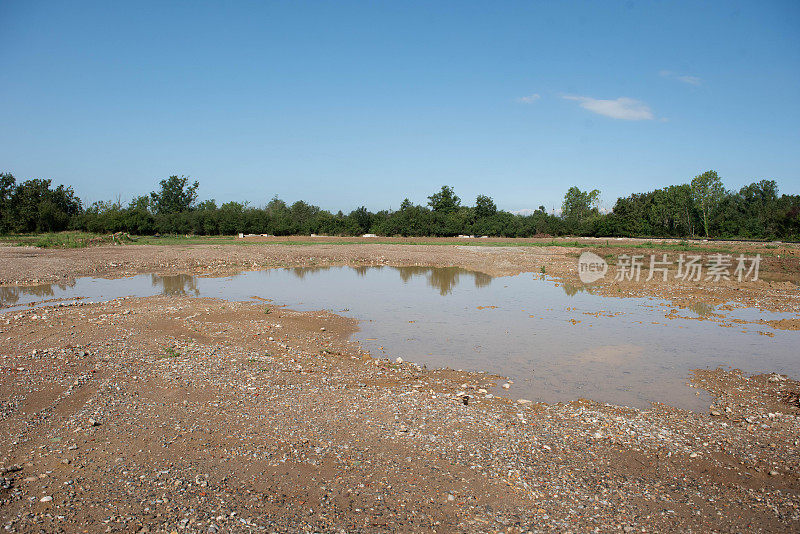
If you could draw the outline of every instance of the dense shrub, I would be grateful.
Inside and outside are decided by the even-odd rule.
[[[526,237],[546,235],[681,237],[704,235],[706,228],[711,236],[724,238],[783,239],[800,239],[800,195],[779,195],[776,182],[765,180],[745,186],[737,192],[725,191],[717,174],[710,170],[689,183],[618,198],[612,213],[602,214],[597,204],[599,191],[584,192],[574,186],[566,193],[561,216],[548,214],[543,206],[526,216],[498,210],[490,196],[478,195],[474,207],[464,206],[452,188],[446,186],[429,197],[428,206],[416,205],[405,199],[398,210],[372,213],[362,206],[348,214],[332,213],[302,201],[288,205],[276,196],[263,207],[229,201],[218,206],[213,199],[197,203],[197,182],[190,183],[188,178],[173,176],[160,182],[161,190],[138,197],[125,206],[118,202],[97,202],[84,209],[70,187],[52,187],[51,180],[29,180],[18,184],[11,174],[0,174],[0,233],[50,232],[68,229],[99,233],[227,235],[242,233],[285,235],[317,234],[351,236],[370,233],[386,236],[456,236],[461,234],[506,237]]]

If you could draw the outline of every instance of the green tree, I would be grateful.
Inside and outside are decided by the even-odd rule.
[[[351,212],[349,216],[358,228],[359,233],[368,233],[372,224],[372,214],[368,211],[366,207],[362,206]]]
[[[48,231],[59,231],[67,228],[71,217],[80,213],[82,208],[80,200],[75,196],[72,188],[60,185],[55,189],[51,189],[51,180],[34,179],[23,182],[16,187],[8,202],[11,220],[10,229],[21,232]]]
[[[0,173],[0,233],[6,233],[9,229],[11,225],[11,215],[10,211],[11,205],[11,198],[16,185],[14,176],[10,173]]]
[[[693,199],[697,207],[701,212],[704,229],[706,237],[709,237],[709,218],[724,197],[725,191],[721,180],[716,171],[711,170],[697,176],[692,180],[691,185]]]
[[[484,195],[478,195],[476,199],[475,213],[478,218],[489,217],[494,216],[497,212],[497,207],[492,198],[488,196]]]
[[[267,205],[266,210],[270,216],[277,216],[285,214],[288,210],[287,204],[276,195],[270,201]]]
[[[215,199],[208,199],[197,204],[196,209],[200,211],[214,211],[218,210]]]
[[[591,215],[599,212],[598,207],[600,191],[596,189],[591,191],[581,191],[578,187],[572,186],[565,195],[562,207],[562,217],[569,220],[579,221],[583,221]]]
[[[171,175],[168,179],[159,181],[161,188],[159,192],[153,192],[150,194],[151,200],[151,208],[158,214],[166,214],[182,212],[191,210],[197,198],[197,190],[200,184],[196,181],[189,185],[189,177],[183,176]]]
[[[304,201],[296,201],[289,207],[289,211],[293,227],[293,233],[305,235],[318,232],[316,221],[317,217],[321,211],[320,207],[309,204]]]
[[[428,204],[434,212],[443,213],[449,213],[457,210],[460,206],[461,201],[450,186],[443,185],[440,191],[428,197],[429,201]]]
[[[277,235],[288,235],[293,233],[291,218],[288,207],[285,202],[276,195],[270,201],[267,205],[265,210],[270,222],[268,232]]]
[[[135,210],[145,212],[149,212],[151,204],[151,198],[147,195],[142,195],[135,198],[130,202],[129,207],[130,210]]]
[[[0,205],[1,205],[9,200],[15,188],[15,180],[14,176],[10,173],[0,173]]]
[[[221,205],[219,209],[219,230],[222,235],[232,235],[236,233],[245,231],[244,224],[244,218],[246,205],[242,203],[231,201]]]

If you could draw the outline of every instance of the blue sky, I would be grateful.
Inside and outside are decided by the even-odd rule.
[[[72,185],[83,200],[126,199],[152,191],[169,174],[186,174],[201,182],[200,197],[265,204],[275,194],[288,201],[303,199],[331,210],[398,208],[404,196],[421,203],[443,184],[451,184],[468,205],[479,194],[489,194],[505,210],[559,206],[568,186],[602,190],[603,205],[611,207],[618,196],[687,181],[705,170],[716,169],[730,189],[764,178],[777,179],[782,192],[800,193],[800,2],[273,2],[45,2],[4,0],[0,6],[0,170],[11,171],[18,179],[43,178]]]

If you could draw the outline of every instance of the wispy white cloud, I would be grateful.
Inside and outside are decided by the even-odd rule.
[[[661,70],[659,73],[660,76],[667,78],[672,79],[691,85],[698,86],[702,84],[702,79],[696,76],[688,75],[677,73],[673,71],[667,70]]]
[[[699,77],[687,75],[681,75],[677,77],[678,80],[688,84],[695,85],[699,85],[701,84],[701,80]]]
[[[655,118],[653,113],[647,105],[640,101],[625,97],[621,97],[613,100],[599,99],[583,96],[564,95],[562,98],[579,102],[580,106],[588,110],[598,114],[616,119],[627,120],[652,120]]]
[[[530,95],[521,97],[517,99],[517,102],[528,104],[534,103],[535,102],[541,98],[541,96],[537,93],[535,93]]]

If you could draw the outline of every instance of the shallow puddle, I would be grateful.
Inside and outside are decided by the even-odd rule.
[[[169,276],[143,275],[117,280],[82,278],[71,285],[59,284],[28,287],[0,287],[0,312],[8,312],[49,301],[84,298],[90,301],[107,300],[124,296],[184,295],[246,301],[258,296],[297,310],[326,309],[362,320],[358,340],[377,357],[387,356],[426,365],[496,373],[513,379],[513,387],[503,395],[552,402],[584,397],[599,401],[646,408],[652,400],[694,410],[706,410],[710,400],[687,386],[690,368],[737,367],[749,372],[778,372],[800,377],[800,360],[796,348],[800,332],[775,330],[767,326],[735,322],[779,319],[787,316],[753,309],[724,310],[700,303],[692,309],[674,310],[662,301],[643,298],[612,298],[595,295],[583,288],[561,285],[531,273],[497,278],[456,268],[394,267],[276,269],[243,273],[232,277],[202,278],[186,275]]]

